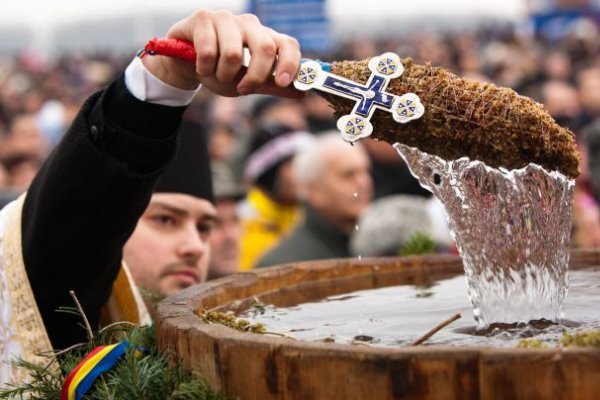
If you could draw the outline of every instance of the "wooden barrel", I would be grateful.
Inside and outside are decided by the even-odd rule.
[[[352,260],[337,260],[290,264],[258,271],[238,274],[191,288],[165,300],[159,305],[157,322],[160,347],[171,351],[176,361],[205,377],[213,388],[243,399],[265,400],[270,399],[324,400],[341,399],[454,399],[515,400],[524,399],[583,400],[600,399],[600,350],[581,348],[553,348],[527,349],[482,347],[420,346],[389,348],[303,341],[239,332],[221,325],[204,323],[195,313],[199,309],[245,309],[257,295],[263,302],[286,306],[317,300],[330,295],[400,284],[423,285],[463,273],[459,257],[445,256],[424,256],[388,259]],[[600,265],[600,251],[576,251],[571,254],[571,268]]]

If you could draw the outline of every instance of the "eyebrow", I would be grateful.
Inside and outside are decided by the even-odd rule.
[[[152,206],[156,206],[167,210],[179,216],[186,217],[191,214],[186,210],[170,204],[158,201],[151,203]],[[215,212],[209,211],[203,213],[200,219],[203,220],[214,221],[218,221],[218,216]]]

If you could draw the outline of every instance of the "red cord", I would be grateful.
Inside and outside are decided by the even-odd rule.
[[[142,51],[140,51],[139,56],[143,58],[146,54],[155,55],[162,55],[181,59],[195,64],[197,55],[192,42],[186,40],[178,39],[154,38],[148,42]]]

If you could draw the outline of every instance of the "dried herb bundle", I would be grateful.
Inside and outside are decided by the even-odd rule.
[[[439,67],[413,64],[411,58],[401,60],[405,68],[403,75],[389,83],[387,91],[400,95],[409,92],[417,93],[425,107],[425,113],[420,119],[404,124],[397,123],[385,112],[377,109],[371,120],[374,127],[373,137],[392,143],[398,142],[417,147],[423,151],[451,160],[466,156],[474,160],[481,160],[491,166],[512,169],[523,167],[532,162],[539,164],[550,171],[557,170],[571,177],[579,175],[579,157],[572,132],[558,125],[540,104],[509,89],[498,87],[490,83],[482,83],[463,79]],[[367,60],[334,62],[332,66],[332,73],[365,84],[370,74]],[[353,101],[322,92],[318,92],[332,104],[338,117],[350,113],[354,105]]]

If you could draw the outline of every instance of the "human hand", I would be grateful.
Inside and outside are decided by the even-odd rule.
[[[179,59],[164,56],[144,57],[143,62],[151,73],[170,85],[183,89],[194,89],[200,83],[215,93],[226,96],[235,96],[253,93],[257,93],[296,98],[302,97],[303,93],[296,90],[290,85],[300,66],[300,50],[297,40],[261,25],[254,15],[247,14],[236,16],[227,11],[200,10],[178,22],[169,31],[166,37],[187,40],[193,43],[197,55],[195,65]],[[242,66],[244,46],[248,48],[252,56],[248,68]],[[274,78],[271,72],[276,62]]]

